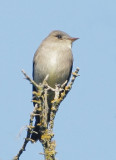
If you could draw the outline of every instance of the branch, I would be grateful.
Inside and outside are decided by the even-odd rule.
[[[17,155],[15,156],[13,160],[19,160],[19,158],[25,149],[27,144],[29,141],[34,142],[36,142],[30,138],[32,133],[34,132],[33,129],[34,129],[33,122],[35,116],[40,116],[40,124],[38,124],[42,129],[42,134],[40,142],[43,145],[44,153],[40,153],[44,155],[45,159],[46,160],[55,160],[56,151],[55,150],[56,144],[54,140],[51,139],[54,137],[53,131],[54,121],[54,120],[60,104],[66,96],[71,89],[74,82],[77,76],[78,76],[79,68],[77,68],[75,72],[72,73],[72,78],[70,83],[66,86],[67,82],[67,81],[65,82],[61,85],[57,85],[56,84],[55,89],[51,87],[47,84],[47,80],[49,75],[47,75],[42,84],[39,84],[39,85],[35,82],[22,70],[22,72],[27,80],[37,89],[37,92],[34,91],[33,93],[34,97],[34,100],[32,100],[35,104],[34,110],[33,111],[30,115],[30,119],[29,124],[27,131],[27,135],[25,139],[24,143],[22,147],[19,151]],[[52,103],[51,111],[50,116],[50,121],[48,124],[47,119],[48,111],[47,94],[48,90],[51,90],[55,92],[55,96],[51,103]],[[39,115],[38,113],[39,110]]]

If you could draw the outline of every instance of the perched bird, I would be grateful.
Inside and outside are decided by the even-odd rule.
[[[33,63],[33,79],[37,84],[42,83],[46,76],[48,75],[48,77],[47,81],[48,85],[54,88],[56,84],[62,84],[67,80],[68,83],[72,70],[73,62],[73,57],[71,49],[72,47],[72,43],[79,38],[74,38],[70,36],[67,33],[57,30],[54,31],[52,31],[42,42],[36,52],[34,56]],[[36,131],[38,134],[33,133],[31,137],[32,139],[36,141],[41,139],[41,131],[39,126],[36,125],[40,122],[40,117],[36,115],[36,119],[34,131]],[[49,121],[50,110],[51,104],[51,100],[55,99],[54,98],[54,93],[53,91],[49,91],[47,99],[48,103],[49,110],[48,119],[48,123]],[[33,91],[36,91],[36,89],[37,88],[33,87]]]

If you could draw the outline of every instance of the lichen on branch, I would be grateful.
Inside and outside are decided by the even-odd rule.
[[[77,76],[79,76],[78,71],[79,73],[79,68],[78,68],[72,73],[72,77],[70,83],[67,85],[66,86],[67,82],[65,82],[61,85],[57,85],[56,84],[55,89],[50,87],[47,83],[48,75],[45,78],[42,84],[39,84],[39,85],[34,81],[22,70],[22,72],[27,80],[37,89],[37,92],[33,91],[34,99],[35,100],[31,100],[35,103],[35,106],[30,116],[29,124],[27,128],[27,135],[24,141],[24,143],[22,147],[19,151],[17,155],[12,159],[15,160],[19,160],[19,158],[23,152],[24,151],[25,151],[27,143],[30,141],[33,143],[35,142],[31,137],[32,133],[39,134],[34,131],[34,127],[33,123],[35,116],[39,116],[40,118],[40,123],[36,125],[39,125],[42,129],[42,134],[41,139],[40,141],[43,147],[44,153],[41,153],[44,155],[44,159],[47,160],[56,160],[55,158],[56,152],[55,150],[56,144],[55,140],[53,140],[54,135],[53,130],[54,124],[54,120],[60,104],[66,96],[71,89],[74,82]],[[51,101],[52,105],[50,113],[50,119],[49,124],[47,120],[48,110],[47,97],[49,89],[50,90],[52,90],[55,94],[54,99]]]

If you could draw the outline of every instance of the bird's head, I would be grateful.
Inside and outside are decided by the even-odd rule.
[[[66,33],[62,31],[56,30],[54,31],[52,31],[48,36],[46,39],[46,40],[50,39],[49,40],[53,45],[57,44],[56,45],[58,44],[61,48],[63,46],[66,47],[64,46],[71,48],[72,44],[74,41],[79,39],[80,38],[75,38],[70,36]]]

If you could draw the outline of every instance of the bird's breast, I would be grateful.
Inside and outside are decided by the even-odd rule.
[[[64,52],[60,50],[61,51],[57,51],[53,50],[50,52],[44,52],[37,57],[36,58],[35,60],[34,75],[35,78],[34,78],[37,83],[41,83],[47,75],[49,75],[48,80],[49,81],[47,81],[50,86],[53,87],[56,85],[54,84],[60,84],[64,83],[68,78],[69,80],[70,73],[72,66],[73,59],[72,55],[71,50],[66,51]]]
[[[49,64],[54,67],[55,66],[56,66],[58,58],[55,56],[51,56],[51,58],[49,60]]]

